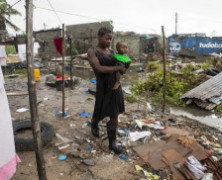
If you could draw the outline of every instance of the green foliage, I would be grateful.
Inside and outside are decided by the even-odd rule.
[[[22,77],[26,77],[28,73],[27,70],[28,69],[15,69],[13,72],[13,74],[18,74]],[[4,75],[9,75],[12,73],[7,73]]]
[[[18,10],[12,8],[7,2],[6,0],[0,0],[0,30],[4,30],[6,29],[6,25],[8,25],[15,30],[19,30],[19,28],[14,24],[10,21],[10,17],[13,15],[21,15],[21,13],[17,11]]]
[[[212,56],[211,58],[206,60],[206,63],[208,66],[212,66],[215,60],[214,56],[213,58]]]
[[[5,50],[7,55],[10,54],[17,54],[16,51],[15,46],[10,45],[6,45],[8,46],[5,46]]]
[[[155,62],[149,62],[147,65],[147,70],[149,71],[153,71],[160,70],[162,68],[162,64],[158,63],[160,62],[153,61]]]
[[[197,76],[193,71],[197,69],[193,65],[189,65],[183,69],[182,70],[183,74],[174,74],[170,72],[169,71],[166,75],[166,89],[165,93],[167,102],[177,105],[181,105],[183,106],[185,105],[183,101],[180,98],[184,93],[202,83],[201,79],[200,81],[198,74]],[[131,86],[131,91],[137,95],[141,94],[140,95],[144,94],[149,91],[150,93],[150,91],[155,93],[155,96],[152,96],[153,100],[159,101],[162,99],[163,87],[163,73],[164,72],[160,71],[159,72],[153,73],[149,75],[147,79],[142,81],[138,81]]]
[[[137,102],[137,97],[136,96],[132,94],[133,95],[125,95],[125,100],[126,100],[131,103],[136,102]]]
[[[222,112],[222,105],[220,104],[221,105],[217,105],[216,110],[216,111],[221,112]]]
[[[73,41],[72,48],[72,52],[75,54],[73,55],[77,55],[80,54],[77,48],[76,47],[75,41],[74,43]]]

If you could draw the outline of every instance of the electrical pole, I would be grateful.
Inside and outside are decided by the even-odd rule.
[[[39,120],[37,103],[36,88],[36,84],[34,74],[33,52],[33,0],[26,0],[26,30],[27,34],[26,41],[26,54],[28,73],[28,86],[29,96],[30,110],[32,127],[32,131],[34,139],[35,147],[35,151],[36,157],[37,167],[39,178],[39,180],[47,180],[45,167],[45,163],[43,154],[42,150],[41,135],[40,121]]]
[[[176,11],[175,18],[175,34],[177,34],[177,30],[178,20],[178,13]]]

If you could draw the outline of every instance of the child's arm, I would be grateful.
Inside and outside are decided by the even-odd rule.
[[[115,90],[118,89],[120,85],[120,80],[121,74],[118,70],[116,73],[116,83],[115,83],[113,88],[111,89]]]

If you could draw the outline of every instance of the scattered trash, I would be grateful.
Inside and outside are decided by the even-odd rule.
[[[20,76],[17,74],[13,74],[9,75],[9,78],[14,78]]]
[[[90,115],[91,117],[91,113],[87,113],[84,111],[80,113],[79,112],[79,116],[83,117],[87,117],[87,119]]]
[[[86,146],[85,150],[90,150],[93,146],[94,145],[91,145],[87,147]]]
[[[204,69],[201,68],[197,70],[194,72],[197,74],[199,74],[204,72]]]
[[[81,93],[84,94],[84,95],[88,93],[88,91],[85,91]]]
[[[213,153],[215,151],[211,149],[206,151],[209,153]]]
[[[152,107],[150,103],[148,101],[147,104],[147,108],[148,112],[152,112]]]
[[[92,80],[89,82],[96,84],[96,80]]]
[[[201,180],[213,180],[213,173],[208,173],[204,174],[204,175]]]
[[[86,159],[90,156],[88,154],[82,153],[84,154],[80,154],[79,157],[82,159]]]
[[[68,143],[73,141],[69,139],[61,136],[60,134],[56,133],[56,137],[61,140],[64,142],[62,143]]]
[[[16,112],[30,112],[30,110],[26,108],[19,108],[21,109],[17,109]]]
[[[70,127],[75,127],[77,125],[72,123],[71,122]]]
[[[162,130],[165,128],[161,125],[160,121],[153,121],[142,119],[144,120],[136,120],[136,123],[141,130],[143,127],[144,126],[158,130]]]
[[[120,136],[123,135],[127,135],[132,131],[125,129],[119,129],[118,132]]]
[[[213,150],[219,154],[222,154],[222,148],[213,148]]]
[[[119,158],[125,161],[126,161],[130,158],[125,156],[126,155],[120,155]]]
[[[52,110],[57,110],[59,108],[52,108]]]
[[[54,114],[57,116],[63,115],[63,112],[58,112]],[[69,114],[70,113],[66,111],[65,114],[65,116]]]
[[[129,135],[131,141],[137,141],[137,140],[151,135],[151,132],[149,131],[144,131],[140,132],[136,131],[137,132],[130,132]]]
[[[60,155],[58,158],[59,159],[57,160],[64,161],[68,158],[67,157],[66,155]]]
[[[143,170],[143,168],[138,165],[135,165],[135,169],[138,171]]]
[[[89,93],[95,96],[96,94],[96,87],[91,87],[93,88],[89,88],[88,91]]]
[[[66,144],[68,145],[58,147],[59,150],[65,149],[71,146],[69,145],[71,144]]]
[[[132,95],[130,94],[132,94],[132,90],[131,92],[130,88],[123,88],[123,92],[126,94]]]
[[[91,159],[86,159],[82,161],[85,165],[92,166],[96,165],[95,161]]]

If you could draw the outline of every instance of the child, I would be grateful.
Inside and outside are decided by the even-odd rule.
[[[114,56],[117,61],[117,64],[115,65],[120,65],[126,67],[124,68],[128,69],[132,60],[128,57],[123,55],[126,54],[128,50],[127,45],[125,42],[118,42],[116,45],[116,47],[118,54],[115,54]],[[118,72],[116,72],[116,82],[113,88],[113,90],[119,89],[118,88],[120,84],[120,78],[121,74],[118,70]]]

